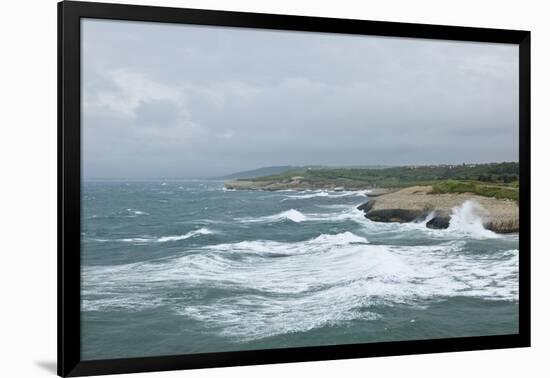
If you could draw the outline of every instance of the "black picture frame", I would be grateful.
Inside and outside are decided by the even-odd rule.
[[[58,5],[58,375],[63,376],[76,376],[189,369],[353,358],[522,347],[530,347],[530,31],[525,31],[371,21],[205,10],[98,3],[62,1]],[[82,18],[125,20],[301,31],[451,40],[505,43],[519,45],[519,126],[520,198],[519,311],[519,330],[518,334],[357,344],[181,355],[82,361],[80,357],[80,228],[81,159],[80,140],[80,22]]]

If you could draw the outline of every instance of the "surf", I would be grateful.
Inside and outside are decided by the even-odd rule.
[[[319,191],[311,193],[305,192],[301,192],[298,194],[289,195],[285,195],[283,201],[288,200],[292,200],[309,199],[321,197],[332,198],[337,198],[353,196],[357,196],[366,197],[369,191],[370,190],[364,190],[360,191]]]
[[[318,212],[312,213],[305,213],[295,209],[285,210],[275,214],[266,216],[262,216],[255,218],[247,217],[234,219],[238,222],[243,223],[263,223],[270,222],[291,221],[295,223],[310,222],[316,222],[320,221],[325,222],[336,222],[350,220],[361,222],[365,219],[363,213],[359,210],[356,209],[356,205],[351,206],[347,205],[343,207],[344,211],[322,213]]]
[[[306,215],[299,211],[295,209],[289,209],[273,215],[254,218],[238,218],[237,221],[246,223],[271,222],[276,222],[285,220],[289,220],[295,223],[300,223],[305,221],[308,219]]]
[[[144,185],[141,197],[125,203],[117,217],[86,218],[87,228],[83,229],[82,308],[83,312],[104,312],[114,317],[146,310],[162,314],[176,324],[195,327],[196,335],[215,335],[238,343],[269,338],[308,332],[326,327],[337,327],[354,330],[381,326],[376,321],[393,322],[386,314],[393,308],[407,316],[438,303],[449,304],[451,315],[458,308],[451,301],[473,300],[484,311],[493,307],[486,301],[497,301],[499,306],[514,307],[518,300],[518,235],[495,235],[483,228],[483,212],[471,204],[463,204],[452,211],[450,229],[434,230],[425,228],[426,219],[416,223],[383,223],[370,221],[355,207],[365,200],[355,193],[325,191],[327,195],[316,192],[251,192],[224,193],[220,184],[208,184],[201,190],[196,183],[188,182],[172,197],[170,204],[159,204],[151,192],[159,183]],[[84,217],[105,212],[103,202],[119,194],[126,201],[126,194],[115,191],[91,193],[99,198],[88,204]],[[280,202],[287,195],[304,196],[313,194],[317,196]],[[151,215],[133,214],[127,209],[147,210]],[[140,215],[132,219],[126,215]],[[446,326],[435,321],[435,326]]]
[[[494,300],[517,301],[518,250],[510,250],[482,256],[467,253],[467,243],[458,240],[432,245],[378,245],[370,243],[366,236],[347,231],[333,234],[321,234],[303,241],[293,242],[266,240],[248,240],[204,246],[169,260],[149,261],[112,267],[91,267],[83,270],[84,281],[99,292],[112,292],[107,298],[84,304],[87,310],[121,308],[126,298],[128,309],[133,308],[137,300],[132,293],[156,292],[164,287],[181,287],[191,292],[196,288],[209,288],[223,291],[223,296],[204,298],[198,302],[166,298],[156,305],[167,306],[176,314],[203,322],[217,329],[222,329],[224,335],[242,340],[252,340],[285,333],[302,332],[329,325],[342,325],[355,320],[372,321],[381,318],[377,310],[381,306],[425,306],[431,301],[455,297],[470,297]],[[125,290],[125,286],[132,287],[132,291]]]
[[[483,226],[483,215],[485,211],[477,202],[469,200],[464,202],[463,204],[452,209],[452,213],[447,232],[452,233],[457,233],[463,235],[468,235],[478,239],[491,238],[498,238],[499,235],[487,229]]]
[[[204,227],[197,230],[191,231],[185,234],[159,237],[159,238],[155,240],[160,243],[175,241],[183,240],[202,235],[209,235],[215,233],[215,232],[207,228],[204,228]]]

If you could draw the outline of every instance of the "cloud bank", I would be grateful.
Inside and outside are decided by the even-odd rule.
[[[263,166],[319,164],[323,165],[416,164],[509,161],[518,159],[518,51],[515,45],[311,33],[118,21],[84,20],[82,26],[82,142],[84,178],[113,178],[210,177]]]

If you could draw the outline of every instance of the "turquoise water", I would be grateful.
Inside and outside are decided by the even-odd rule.
[[[429,230],[422,223],[404,224],[376,223],[368,220],[355,207],[368,199],[366,192],[286,191],[225,191],[221,181],[198,181],[102,182],[83,182],[81,251],[82,306],[82,356],[84,360],[273,348],[518,333],[518,235],[498,235],[483,229],[473,204],[468,203],[456,210],[448,230]]]

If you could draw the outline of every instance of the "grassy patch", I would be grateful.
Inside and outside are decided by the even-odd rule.
[[[446,180],[432,183],[432,193],[436,194],[449,193],[471,193],[487,197],[491,197],[501,199],[511,199],[517,201],[518,199],[518,188],[514,186],[493,185],[486,183],[470,181],[466,181]]]

